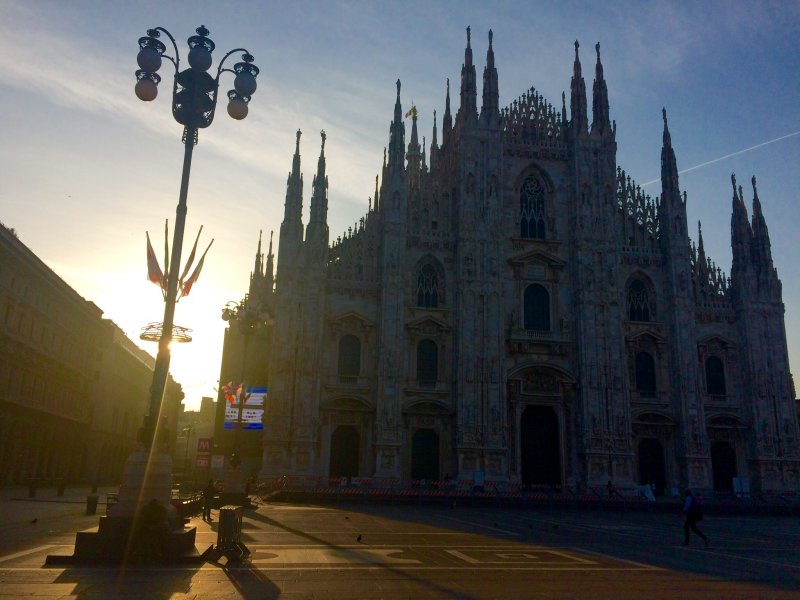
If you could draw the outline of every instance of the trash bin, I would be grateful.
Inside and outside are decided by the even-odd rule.
[[[99,495],[88,495],[86,502],[86,515],[95,515],[97,509]]]

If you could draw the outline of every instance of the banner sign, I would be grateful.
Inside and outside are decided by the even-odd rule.
[[[204,469],[209,468],[210,464],[210,457],[207,455],[197,455],[196,458],[196,468]]]
[[[241,430],[263,430],[263,425],[262,421],[264,410],[264,406],[268,391],[266,386],[246,387],[246,399],[243,405],[238,401],[232,404],[226,404],[225,408],[224,429],[235,430],[240,420],[241,420]],[[239,414],[241,410],[241,418]]]

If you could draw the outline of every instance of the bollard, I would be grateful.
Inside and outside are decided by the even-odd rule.
[[[98,501],[98,495],[88,495],[86,502],[86,515],[95,515],[96,513]]]

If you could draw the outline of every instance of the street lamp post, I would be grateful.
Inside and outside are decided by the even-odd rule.
[[[188,425],[181,430],[185,433],[186,437],[186,441],[184,462],[183,478],[185,483],[187,480],[187,476],[189,472],[189,458],[188,460],[189,451],[190,439],[193,429],[191,425]]]
[[[170,504],[172,477],[172,457],[166,450],[166,430],[159,431],[160,419],[170,363],[170,343],[173,339],[174,317],[180,274],[180,264],[187,206],[187,198],[193,148],[198,140],[198,131],[211,125],[214,118],[221,74],[227,72],[235,74],[234,88],[228,92],[228,115],[239,121],[247,116],[249,100],[256,89],[256,80],[259,70],[253,63],[254,57],[244,48],[231,49],[219,62],[215,77],[209,75],[215,43],[208,37],[209,31],[201,25],[188,40],[188,67],[182,71],[178,47],[174,37],[163,26],[147,30],[147,35],[139,39],[135,93],[143,102],[156,99],[161,78],[157,73],[165,58],[174,65],[172,112],[176,121],[183,126],[184,157],[171,256],[167,274],[164,316],[150,392],[148,412],[138,433],[142,448],[128,458],[119,491],[119,501],[109,512],[108,520],[102,520],[98,532],[84,533],[76,539],[75,554],[71,557],[48,556],[48,562],[68,562],[89,563],[125,561],[135,543],[137,519],[143,506],[155,503],[174,516],[174,509]],[[180,528],[163,534],[164,560],[169,560],[173,555],[194,553],[196,528]],[[242,52],[241,61],[228,68],[224,66],[230,55]],[[163,33],[171,41],[174,57],[167,54],[167,46],[159,39]]]
[[[237,324],[243,339],[240,375],[241,381],[236,398],[237,404],[237,415],[233,446],[229,461],[229,466],[226,470],[226,496],[232,502],[240,501],[245,502],[246,500],[242,486],[240,432],[242,428],[242,414],[247,397],[247,359],[250,336],[262,325],[268,325],[272,323],[272,316],[263,304],[254,305],[247,296],[240,302],[229,301],[222,310],[222,319],[227,322]]]
[[[209,127],[214,118],[220,78],[223,72],[235,73],[234,88],[228,92],[228,114],[239,121],[247,116],[249,100],[256,89],[256,80],[259,70],[253,63],[254,58],[246,49],[240,48],[229,51],[220,61],[215,79],[208,74],[215,45],[208,37],[209,31],[203,25],[195,30],[197,34],[188,38],[189,51],[188,56],[189,67],[181,72],[178,48],[174,38],[166,29],[159,27],[148,30],[146,36],[139,39],[140,50],[137,59],[140,69],[136,71],[135,93],[143,102],[156,99],[161,78],[157,73],[164,57],[174,64],[175,71],[173,89],[172,112],[176,121],[184,126],[183,141],[185,148],[179,198],[176,214],[172,252],[169,268],[163,325],[150,393],[149,411],[142,428],[141,442],[152,447],[157,438],[156,432],[169,368],[174,314],[180,274],[180,263],[185,222],[189,179],[193,149],[198,140],[198,129]],[[235,64],[232,69],[224,67],[226,59],[235,52],[243,52],[242,61]],[[167,48],[159,38],[162,32],[171,40],[175,55],[174,59],[166,54]]]

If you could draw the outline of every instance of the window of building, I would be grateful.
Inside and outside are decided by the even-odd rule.
[[[544,190],[538,180],[533,177],[527,177],[524,181],[520,193],[520,236],[523,238],[546,239],[545,212],[545,201]]]
[[[439,284],[438,277],[435,267],[429,263],[424,265],[418,270],[417,285],[417,306],[427,308],[437,308],[439,304],[439,295],[438,288]]]
[[[357,377],[360,373],[360,364],[361,342],[357,336],[349,334],[343,336],[339,342],[338,365],[338,375],[348,377]]]
[[[640,279],[636,279],[631,282],[628,289],[628,299],[629,317],[631,321],[635,321],[646,322],[650,321],[654,311],[651,310],[651,305],[652,299],[644,282]]]
[[[417,349],[417,378],[420,384],[425,385],[434,385],[438,378],[438,348],[435,342],[429,339],[426,339],[419,342]]]
[[[525,289],[524,296],[524,326],[526,330],[550,331],[550,300],[548,291],[542,285],[536,284],[532,284]]]
[[[705,367],[707,394],[723,396],[726,395],[726,385],[723,361],[718,356],[711,356],[705,359]]]
[[[636,388],[642,397],[655,397],[656,387],[656,376],[654,359],[648,352],[638,352],[635,357],[635,370]]]

